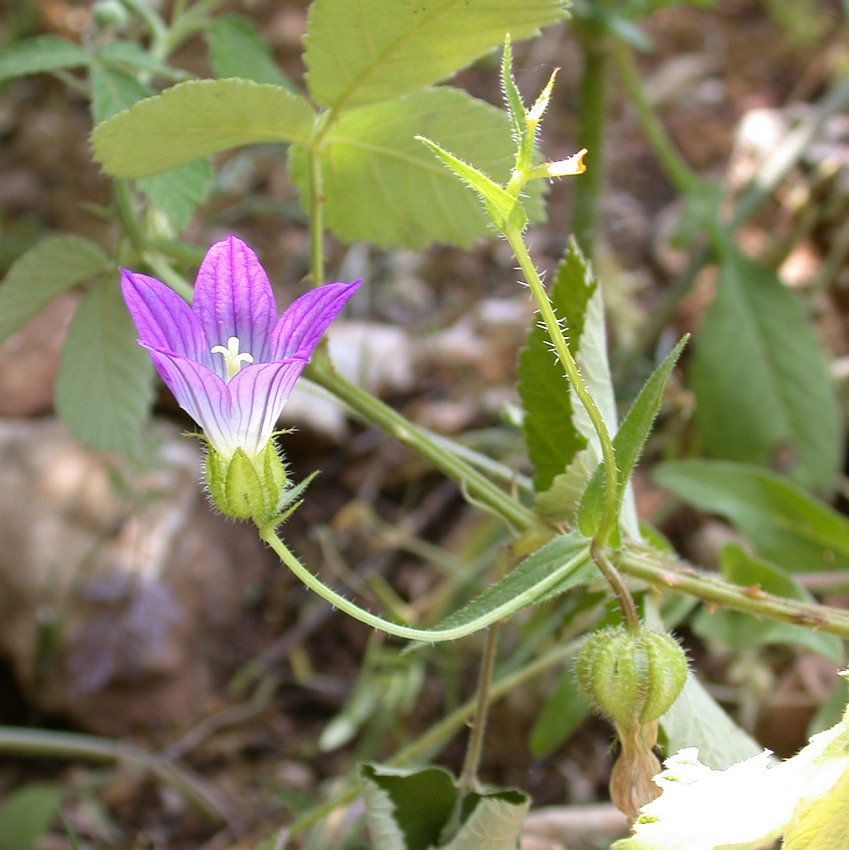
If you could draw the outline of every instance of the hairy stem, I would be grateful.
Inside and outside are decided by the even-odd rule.
[[[588,414],[598,438],[605,465],[605,493],[604,512],[595,538],[600,545],[605,543],[617,520],[617,501],[618,477],[612,440],[599,408],[583,381],[542,282],[521,236],[517,230],[507,227],[505,235],[517,259],[539,309],[540,314],[566,376],[575,393]]]

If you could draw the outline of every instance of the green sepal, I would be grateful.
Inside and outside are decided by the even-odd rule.
[[[242,448],[237,448],[231,458],[224,458],[210,445],[206,459],[205,476],[213,504],[220,512],[232,518],[242,520],[252,520],[259,526],[265,525],[275,514],[286,487],[287,478],[284,464],[273,442],[269,441],[256,457],[250,458]]]
[[[487,212],[495,227],[503,234],[509,226],[522,231],[527,223],[527,216],[520,201],[488,176],[444,149],[432,141],[422,136],[415,137],[425,144],[462,180],[478,193],[485,205]]]

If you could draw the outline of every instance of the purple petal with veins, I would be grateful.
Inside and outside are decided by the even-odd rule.
[[[239,447],[252,458],[266,446],[288,397],[320,338],[359,286],[359,281],[350,284],[335,283],[316,288],[297,299],[278,321],[274,297],[268,279],[251,248],[233,236],[212,246],[200,268],[192,307],[158,279],[122,269],[121,284],[125,300],[140,335],[139,343],[148,349],[162,378],[184,410],[201,426],[213,448],[228,460]]]

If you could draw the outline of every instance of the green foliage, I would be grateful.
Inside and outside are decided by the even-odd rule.
[[[515,41],[535,35],[541,27],[561,19],[565,13],[565,0],[466,0],[462,4],[451,0],[396,0],[388,14],[385,0],[360,0],[356,4],[344,0],[316,0],[311,4],[305,41],[308,89],[313,99],[322,106],[340,110],[386,101],[414,92],[445,79],[503,42],[508,31]]]
[[[654,471],[655,481],[689,504],[724,517],[750,538],[761,554],[791,573],[849,569],[849,521],[839,513],[809,496],[803,489],[775,473],[748,465],[708,461],[690,460],[659,465]]]
[[[136,333],[115,280],[107,280],[91,288],[80,305],[68,331],[60,362],[56,385],[56,410],[77,439],[99,450],[134,455],[142,445],[142,428],[148,417],[153,398],[152,364],[148,353],[135,343]]]
[[[715,457],[780,469],[806,488],[829,495],[833,490],[842,455],[842,420],[826,358],[800,301],[782,285],[776,275],[728,245],[721,258],[717,292],[695,341],[690,378],[697,402],[696,415],[705,450]]]
[[[578,430],[573,419],[574,396],[551,345],[545,328],[536,323],[529,333],[527,344],[520,353],[518,367],[518,389],[524,412],[523,429],[530,459],[534,468],[534,488],[539,494],[548,491],[557,475],[564,473],[577,452],[587,446],[587,436]],[[564,322],[572,352],[580,350],[588,304],[598,285],[574,240],[570,240],[566,253],[556,272],[550,295],[555,314]]]
[[[32,74],[83,67],[89,64],[90,60],[88,53],[74,43],[53,35],[45,35],[23,40],[5,49],[0,54],[0,81]]]
[[[502,790],[461,795],[450,773],[440,768],[426,768],[418,770],[403,770],[364,764],[360,769],[369,828],[375,850],[515,850],[524,816],[530,804],[528,796],[518,790]]]
[[[56,815],[62,793],[58,786],[44,783],[30,783],[11,793],[0,805],[0,850],[31,850],[35,843],[49,828]]]
[[[13,264],[0,287],[0,342],[17,331],[61,293],[93,278],[116,270],[114,263],[95,243],[82,237],[68,235],[48,237],[42,240]]]
[[[160,95],[142,101],[95,128],[92,139],[95,158],[109,174],[115,177],[140,177],[162,171],[230,148],[267,142],[308,142],[314,117],[313,109],[305,99],[279,86],[255,83],[246,79],[187,81],[166,90]]]
[[[345,241],[367,240],[380,246],[397,245],[419,249],[435,241],[467,246],[488,231],[488,220],[478,200],[414,137],[422,134],[492,174],[494,179],[507,179],[512,142],[504,113],[458,89],[440,88],[420,91],[398,100],[348,112],[340,117],[324,141],[321,152],[325,224]],[[301,192],[304,206],[309,208],[307,152],[301,146],[290,149],[290,171]],[[530,199],[529,206],[536,219],[540,216],[539,192],[535,203]]]
[[[258,31],[253,21],[241,15],[232,14],[220,16],[213,20],[204,32],[210,48],[210,63],[216,75],[220,78],[235,77],[284,87],[295,92],[293,84],[277,65],[266,42]]]
[[[666,739],[666,751],[672,753],[687,747],[697,747],[702,762],[716,769],[722,769],[759,753],[762,748],[732,720],[700,683],[694,673],[690,671],[680,695],[659,722]]]
[[[529,743],[530,749],[535,758],[544,758],[552,753],[571,737],[585,719],[591,708],[577,684],[573,671],[569,667],[563,671],[546,703],[537,717],[531,730]]]
[[[671,351],[646,382],[622,423],[613,440],[618,475],[617,482],[617,506],[621,506],[625,490],[650,432],[660,406],[666,382],[687,341],[684,337]],[[578,513],[578,524],[583,533],[591,536],[599,526],[602,517],[604,496],[604,466],[603,461],[597,468],[584,493]]]
[[[835,635],[813,631],[803,626],[772,620],[757,619],[741,612],[726,609],[710,610],[703,608],[696,615],[691,624],[694,631],[700,638],[715,640],[736,648],[744,648],[777,643],[805,647],[833,661],[839,666],[844,660],[843,642]],[[722,551],[720,565],[723,578],[736,585],[756,587],[772,595],[814,603],[814,597],[802,587],[782,568],[751,555],[737,545],[729,544]]]

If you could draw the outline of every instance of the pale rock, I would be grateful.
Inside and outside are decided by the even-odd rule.
[[[142,727],[173,727],[195,722],[215,704],[214,672],[233,657],[233,630],[239,628],[246,588],[259,576],[265,553],[251,529],[224,521],[211,513],[200,484],[201,449],[169,428],[155,428],[156,447],[144,471],[79,446],[60,423],[53,420],[0,420],[0,647],[0,653],[9,662],[25,693],[43,710],[68,716],[81,728],[114,736]],[[57,643],[53,661],[42,677],[37,671],[44,636],[53,630]]]

